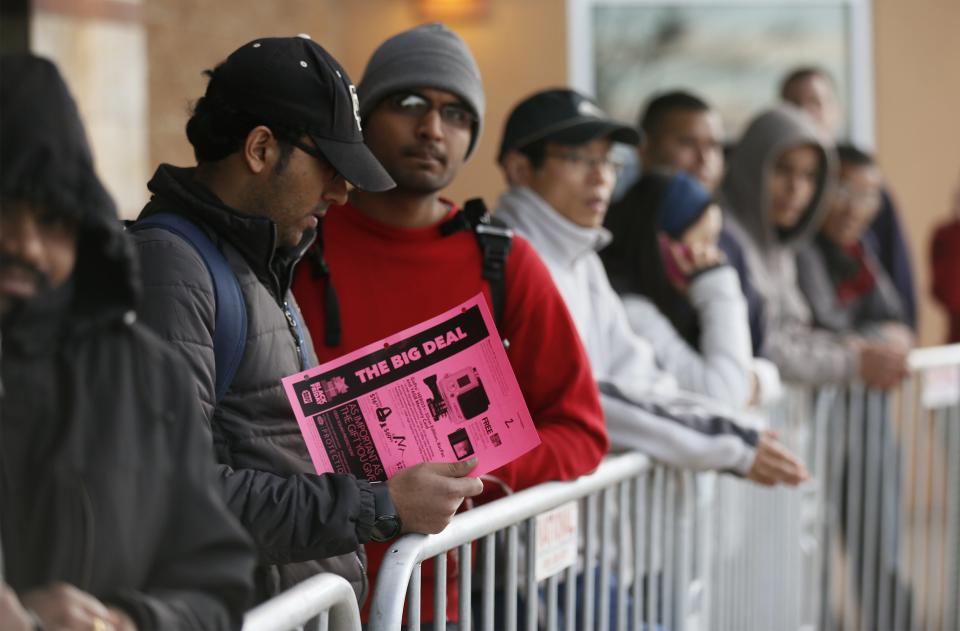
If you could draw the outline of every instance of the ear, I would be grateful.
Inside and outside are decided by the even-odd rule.
[[[278,157],[278,149],[277,142],[271,130],[267,127],[262,125],[254,128],[248,133],[242,148],[242,158],[244,163],[252,173],[259,174],[268,168],[272,168]]]
[[[500,163],[508,182],[512,186],[528,186],[532,178],[534,169],[528,157],[514,149],[505,154]]]

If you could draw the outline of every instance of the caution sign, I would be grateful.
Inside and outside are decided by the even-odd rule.
[[[539,582],[564,570],[576,563],[578,548],[578,528],[579,524],[578,503],[573,501],[538,516],[535,521],[536,535],[535,557],[536,561],[536,580]]]

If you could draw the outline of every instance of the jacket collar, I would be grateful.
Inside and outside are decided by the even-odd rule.
[[[300,244],[294,248],[276,248],[277,232],[275,224],[267,218],[244,214],[226,205],[211,191],[193,179],[194,169],[161,164],[147,186],[154,196],[141,213],[140,219],[161,212],[174,212],[200,222],[218,239],[225,240],[238,250],[260,280],[273,289],[281,296],[289,289],[292,278],[292,268],[303,255],[316,237],[315,231],[306,232]]]
[[[529,240],[537,251],[543,256],[567,265],[573,265],[582,257],[601,249],[610,243],[612,239],[611,233],[603,227],[587,228],[576,225],[558,213],[545,200],[532,190],[526,187],[512,187],[501,195],[495,215],[503,220]]]

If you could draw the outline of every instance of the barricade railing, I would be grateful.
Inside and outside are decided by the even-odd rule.
[[[242,629],[246,631],[291,631],[298,628],[307,631],[361,631],[360,615],[355,593],[349,582],[339,576],[331,574],[319,574],[297,585],[247,612]]]
[[[458,622],[460,631],[533,629],[683,629],[689,612],[700,607],[698,593],[690,594],[693,499],[692,474],[651,466],[646,456],[632,453],[608,457],[595,472],[570,483],[546,483],[457,515],[442,533],[430,536],[408,535],[392,545],[381,565],[371,607],[370,629],[399,631],[406,610],[408,630],[421,629],[421,562],[434,559],[433,620],[446,621],[447,551],[457,551]],[[480,568],[473,572],[474,543]]]
[[[818,590],[816,581],[819,561],[817,538],[820,494],[817,477],[799,488],[766,488],[726,475],[700,474],[698,485],[698,524],[702,524],[706,543],[699,549],[698,562],[709,569],[707,581],[708,619],[700,628],[715,631],[760,631],[814,629],[818,611]],[[782,403],[769,411],[769,425],[794,452],[803,455],[813,453],[816,435],[810,419],[823,416],[812,412],[812,402],[808,390],[789,388]],[[807,465],[816,470],[817,462],[806,457]]]
[[[822,433],[822,466],[818,474],[823,486],[821,613],[818,627],[824,631],[868,631],[960,630],[960,388],[960,345],[913,350],[909,358],[910,374],[900,387],[884,393],[858,387],[825,389],[819,394],[827,418],[818,420],[817,430]]]
[[[787,445],[806,460],[814,479],[798,489],[765,489],[728,475],[694,474],[652,465],[642,454],[609,456],[594,473],[571,482],[543,484],[460,514],[437,536],[408,535],[398,540],[387,552],[374,589],[369,630],[421,629],[421,595],[433,592],[432,620],[446,621],[448,577],[459,592],[459,631],[530,631],[537,629],[644,631],[955,631],[960,628],[960,345],[916,350],[910,356],[910,377],[899,387],[886,393],[861,387],[789,388],[786,398],[769,413],[769,422]],[[421,564],[433,558],[435,573],[430,585],[423,587]],[[292,628],[285,623],[254,627],[256,609],[249,613],[245,630]],[[330,629],[354,629],[353,623],[332,623]],[[447,553],[456,554],[448,576]],[[324,609],[317,607],[294,625]]]

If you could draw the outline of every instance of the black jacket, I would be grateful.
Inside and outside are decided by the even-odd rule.
[[[77,259],[72,277],[62,288],[45,292],[3,317],[2,374],[4,393],[0,403],[0,509],[5,580],[19,592],[62,580],[128,612],[140,629],[204,629],[238,628],[251,595],[254,558],[249,539],[227,510],[217,490],[211,443],[202,430],[202,417],[181,359],[137,321],[133,309],[138,288],[133,247],[120,228],[113,205],[95,176],[77,111],[53,64],[36,58],[22,57],[2,61],[2,120],[3,198],[31,201],[50,209],[68,205],[78,218]]]
[[[186,357],[211,429],[228,504],[254,538],[261,562],[257,574],[257,597],[262,599],[325,569],[350,579],[361,602],[367,588],[361,546],[369,539],[375,515],[373,495],[367,482],[348,475],[316,475],[303,439],[280,379],[301,370],[294,336],[283,310],[284,302],[297,309],[290,287],[293,266],[313,239],[309,234],[298,249],[276,250],[276,228],[270,220],[238,213],[224,205],[215,195],[192,179],[192,170],[161,165],[148,185],[154,196],[142,212],[141,218],[160,212],[181,213],[203,229],[220,248],[240,283],[247,311],[248,329],[244,354],[231,385],[218,405],[214,397],[215,367],[212,338],[216,311],[211,277],[196,251],[178,236],[161,229],[145,229],[134,232],[143,270],[144,288],[142,318]],[[315,364],[312,342],[304,328],[309,364]]]

